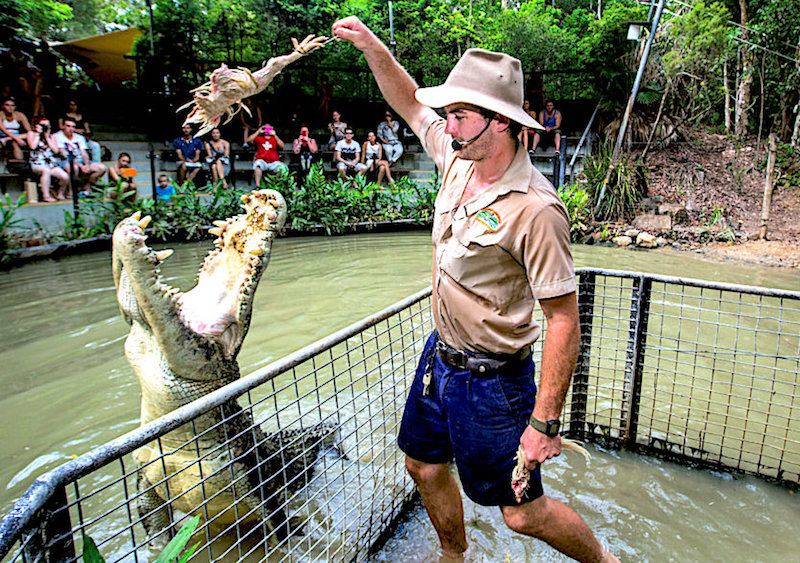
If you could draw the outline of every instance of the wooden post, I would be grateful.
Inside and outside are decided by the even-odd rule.
[[[774,174],[776,159],[776,153],[777,149],[776,142],[776,133],[771,133],[769,137],[769,143],[767,169],[762,207],[761,223],[759,233],[759,239],[764,241],[767,237],[767,225],[769,218],[772,195],[774,185]]]

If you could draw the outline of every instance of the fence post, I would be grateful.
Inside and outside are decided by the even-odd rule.
[[[646,341],[646,337],[652,281],[649,277],[639,276],[633,280],[629,330],[625,368],[625,379],[621,417],[621,421],[623,434],[622,439],[624,447],[631,450],[635,447],[637,435],[644,352]]]
[[[553,163],[553,179],[552,183],[557,191],[560,186],[560,154],[555,154],[552,161]]]
[[[59,485],[55,489],[51,497],[38,512],[34,520],[36,524],[26,533],[27,537],[23,549],[23,559],[27,561],[35,561],[45,563],[56,563],[69,560],[74,560],[76,556],[68,505],[66,490],[63,485]]]
[[[569,423],[569,435],[582,439],[585,435],[586,429],[586,417],[588,390],[588,369],[590,361],[593,316],[596,286],[594,272],[581,273],[579,282],[578,295],[578,305],[581,331],[580,344],[580,350],[572,380],[572,396]]]

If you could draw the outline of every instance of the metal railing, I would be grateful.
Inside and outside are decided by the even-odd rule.
[[[81,557],[83,533],[93,538],[108,561],[152,560],[159,537],[147,537],[143,524],[156,512],[140,501],[157,488],[163,496],[171,525],[160,533],[166,539],[187,517],[184,496],[204,519],[194,541],[202,541],[194,560],[362,560],[386,538],[414,493],[395,442],[405,398],[425,336],[432,330],[428,289],[39,477],[0,524],[0,559],[12,561],[74,561]],[[667,457],[702,466],[746,472],[795,487],[800,480],[800,293],[608,270],[579,269],[579,307],[582,328],[581,353],[564,415],[569,436]],[[203,431],[186,443],[171,443],[169,432],[212,413],[237,432],[209,450]],[[152,487],[137,487],[138,472],[161,473],[161,480]],[[149,460],[141,469],[130,455],[136,450],[150,452]],[[199,476],[194,487],[180,489],[181,475]],[[284,513],[292,528],[286,535],[275,524]],[[172,455],[187,454],[183,467],[173,471]],[[230,459],[212,470],[211,459]],[[253,444],[241,452],[231,444]],[[533,350],[540,357],[541,338]],[[232,413],[232,401],[243,407]]]

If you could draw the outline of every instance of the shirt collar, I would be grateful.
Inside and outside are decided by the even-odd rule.
[[[528,153],[520,143],[511,163],[500,179],[460,207],[455,214],[457,218],[471,215],[490,205],[499,198],[513,191],[525,193],[529,187],[533,168]],[[470,167],[474,166],[470,162]]]

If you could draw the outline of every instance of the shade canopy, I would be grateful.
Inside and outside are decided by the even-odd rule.
[[[78,65],[99,84],[115,84],[136,78],[136,66],[135,61],[124,57],[132,52],[134,41],[143,34],[138,28],[130,28],[91,37],[61,43],[53,44],[53,48],[65,57]]]

